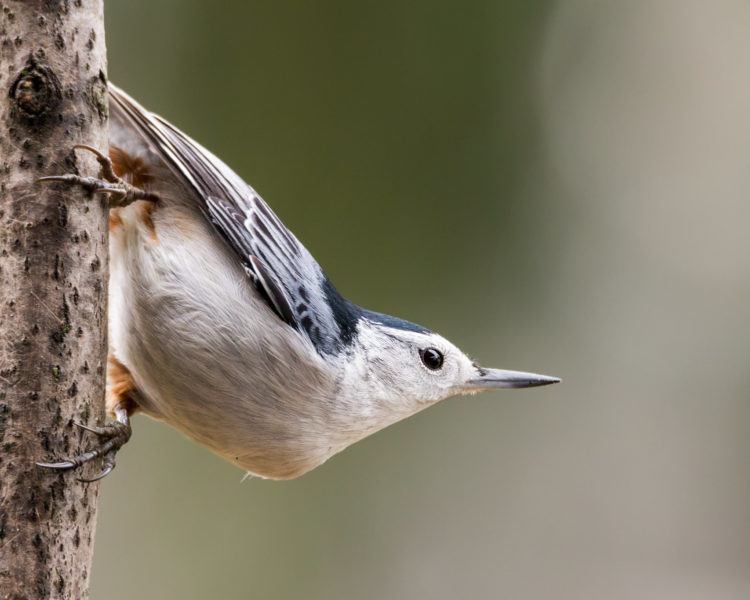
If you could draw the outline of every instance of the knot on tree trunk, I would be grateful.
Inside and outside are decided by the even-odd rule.
[[[34,121],[38,125],[39,119],[54,113],[62,98],[61,86],[58,78],[51,67],[32,54],[28,58],[27,63],[14,79],[9,90],[14,116]]]

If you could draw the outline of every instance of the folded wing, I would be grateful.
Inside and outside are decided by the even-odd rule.
[[[356,321],[356,307],[340,296],[310,253],[284,225],[257,193],[217,157],[160,117],[148,111],[120,89],[110,83],[111,117],[119,126],[134,129],[150,149],[160,157],[175,176],[192,192],[201,211],[233,250],[261,295],[280,319],[309,338],[319,353],[338,353],[351,338]]]

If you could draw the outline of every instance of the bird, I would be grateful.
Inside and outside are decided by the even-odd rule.
[[[84,481],[97,481],[114,469],[116,452],[131,436],[130,416],[140,412],[171,425],[191,439],[253,475],[271,479],[291,479],[308,472],[353,443],[450,396],[498,388],[523,388],[558,383],[558,378],[526,372],[484,368],[441,335],[409,321],[362,308],[342,296],[307,249],[281,221],[256,191],[216,156],[110,82],[109,145],[107,154],[84,144],[74,148],[94,153],[100,166],[100,178],[69,173],[44,177],[40,181],[76,185],[108,197],[110,263],[106,410],[113,421],[102,427],[78,426],[98,436],[98,445],[88,452],[56,462],[37,462],[46,468],[75,469],[101,456],[102,472]]]

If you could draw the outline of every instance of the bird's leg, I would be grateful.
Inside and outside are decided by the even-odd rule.
[[[137,200],[143,200],[158,201],[158,195],[145,191],[125,181],[115,173],[111,159],[89,145],[75,145],[74,149],[86,150],[94,154],[101,168],[102,179],[87,177],[71,174],[49,176],[38,178],[39,182],[63,182],[69,184],[82,186],[91,193],[104,193],[108,195],[110,207],[125,206]]]
[[[127,407],[119,404],[114,410],[116,420],[102,427],[93,428],[76,422],[75,425],[98,436],[102,441],[98,446],[89,451],[56,463],[48,463],[36,462],[38,466],[48,468],[65,470],[77,468],[86,463],[98,457],[103,457],[102,472],[91,478],[78,478],[83,482],[93,482],[103,478],[115,468],[115,454],[131,437],[132,432]]]
[[[100,438],[100,444],[93,449],[89,451],[56,463],[49,463],[37,462],[38,466],[47,468],[64,470],[75,469],[88,462],[98,457],[103,457],[102,471],[90,479],[78,478],[84,482],[93,482],[103,478],[115,468],[115,456],[118,450],[130,439],[132,433],[130,418],[137,410],[137,405],[133,398],[138,396],[132,377],[128,369],[114,357],[110,354],[108,358],[108,374],[106,403],[108,412],[114,417],[114,421],[102,427],[91,427],[78,423],[73,423],[78,427],[94,434]]]

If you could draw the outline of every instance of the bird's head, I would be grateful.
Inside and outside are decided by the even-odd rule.
[[[379,417],[391,423],[406,417],[449,396],[474,393],[482,390],[500,388],[518,388],[547,385],[558,382],[558,378],[524,372],[485,368],[480,366],[449,341],[438,334],[407,321],[364,310],[358,324],[356,337],[344,371],[344,392],[350,394],[376,421]],[[382,422],[381,427],[390,423]]]

